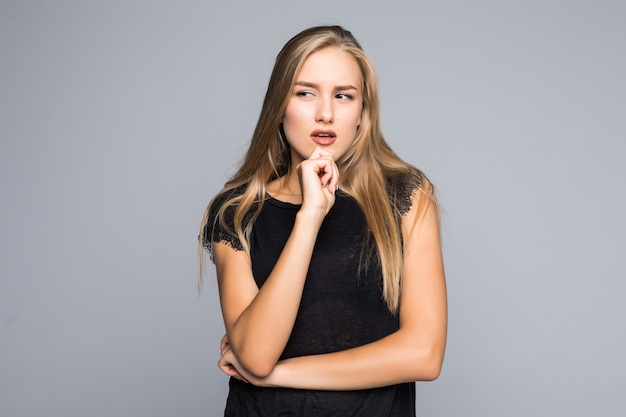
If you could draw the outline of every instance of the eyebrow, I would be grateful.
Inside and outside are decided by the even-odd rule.
[[[312,88],[319,89],[320,86],[316,83],[309,82],[305,81],[296,81],[295,85],[307,87]],[[355,86],[351,85],[339,85],[341,86],[337,86],[333,89],[336,91],[341,90],[358,90]]]

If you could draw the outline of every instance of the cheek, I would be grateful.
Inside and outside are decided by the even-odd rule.
[[[302,123],[302,121],[306,119],[306,114],[305,109],[300,108],[296,107],[288,107],[285,111],[282,120],[283,124],[289,124],[292,128],[295,127],[297,128],[298,124]]]
[[[363,109],[362,105],[358,105],[358,106],[351,107],[346,113],[346,120],[350,120],[355,126],[361,125]]]
[[[297,141],[307,132],[306,125],[304,118],[300,112],[294,112],[292,109],[285,112],[282,119],[282,128],[287,140],[293,147]]]

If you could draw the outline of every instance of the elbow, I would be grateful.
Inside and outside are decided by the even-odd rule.
[[[420,373],[420,378],[417,380],[426,381],[432,381],[437,380],[441,373],[442,366],[441,362],[439,363],[434,363],[430,364],[422,369]]]
[[[422,370],[421,381],[433,381],[439,378],[442,369],[444,357],[444,347],[434,346],[432,348],[427,350],[427,354],[424,356],[421,368]]]
[[[263,355],[258,352],[254,352],[254,348],[252,352],[246,353],[245,351],[241,352],[241,355],[236,355],[239,360],[239,362],[246,372],[259,379],[265,378],[271,374],[276,366],[277,360],[267,357],[267,355]]]
[[[244,332],[243,336],[233,331],[232,337],[230,334],[228,345],[235,358],[236,363],[230,364],[241,373],[247,374],[257,379],[262,379],[268,377],[273,371],[280,357],[280,352],[273,350],[271,345],[267,345],[254,340],[250,340]]]
[[[443,361],[443,349],[423,349],[425,350],[416,349],[411,362],[413,365],[410,370],[411,374],[410,379],[414,381],[433,381],[439,378],[442,369]]]
[[[271,374],[274,369],[275,364],[273,365],[266,363],[251,363],[247,366],[243,365],[245,370],[253,376],[258,379],[262,379],[267,377]]]

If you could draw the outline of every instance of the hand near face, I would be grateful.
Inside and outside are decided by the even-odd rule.
[[[301,162],[296,168],[298,175],[302,192],[302,211],[308,210],[322,212],[324,217],[335,203],[335,192],[339,183],[339,172],[331,153],[320,148],[316,147],[308,159]]]

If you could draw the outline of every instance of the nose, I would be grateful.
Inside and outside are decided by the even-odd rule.
[[[334,116],[332,99],[328,98],[321,98],[318,102],[317,110],[316,115],[316,121],[324,123],[332,123],[334,119]]]

